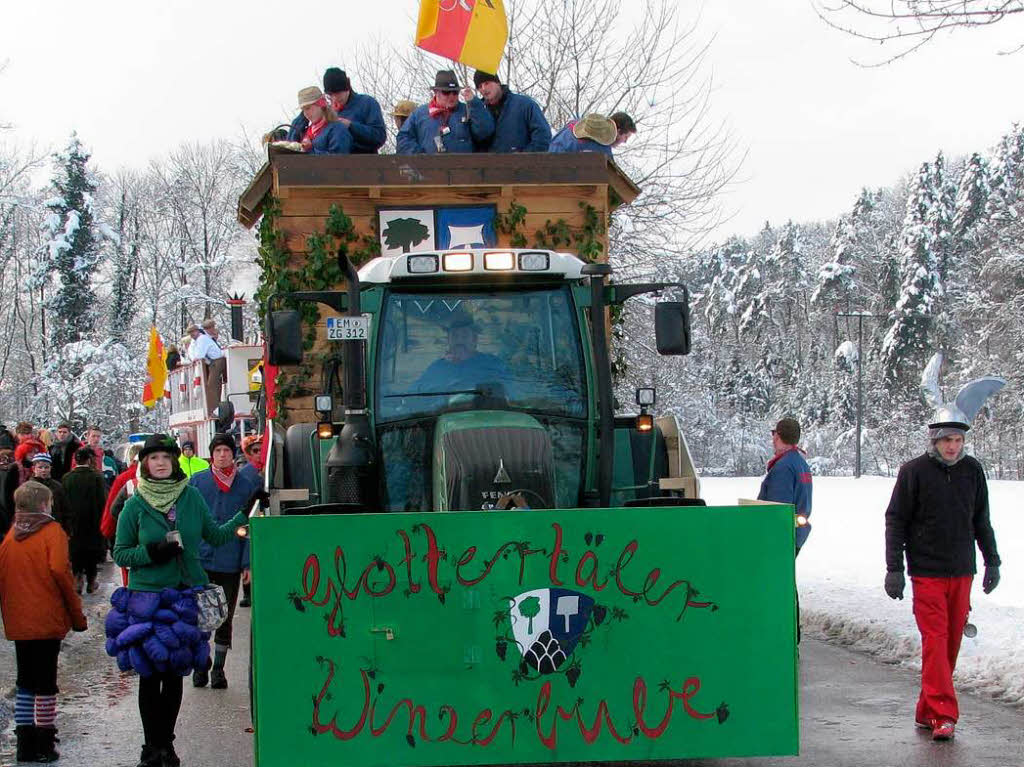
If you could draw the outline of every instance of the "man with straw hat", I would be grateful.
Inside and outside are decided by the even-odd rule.
[[[580,120],[572,121],[556,134],[551,141],[548,152],[555,153],[597,152],[612,156],[612,146],[617,138],[617,126],[612,120],[602,115],[594,113],[586,115]]]

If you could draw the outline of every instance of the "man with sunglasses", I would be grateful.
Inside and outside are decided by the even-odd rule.
[[[463,89],[464,104],[459,101],[459,84],[454,72],[450,70],[442,70],[437,72],[430,102],[417,108],[405,122],[397,137],[397,154],[467,153],[482,151],[494,134],[495,126],[493,118],[482,100],[474,96],[471,89]]]

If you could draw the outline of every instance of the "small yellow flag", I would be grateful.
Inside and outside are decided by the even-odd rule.
[[[142,401],[147,408],[153,408],[159,400],[163,398],[166,384],[167,372],[164,356],[164,346],[155,326],[151,326],[150,336],[146,367],[147,377],[143,392]]]

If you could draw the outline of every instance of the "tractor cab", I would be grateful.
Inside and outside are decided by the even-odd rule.
[[[615,418],[611,410],[611,387],[607,356],[605,308],[637,294],[686,289],[671,285],[607,286],[607,266],[588,265],[574,255],[550,251],[509,249],[443,251],[376,258],[357,273],[358,290],[290,296],[325,303],[345,315],[325,318],[326,335],[342,348],[330,357],[344,369],[361,371],[355,379],[346,374],[346,385],[362,391],[325,390],[317,399],[321,425],[292,425],[286,447],[292,476],[305,476],[312,504],[342,503],[381,511],[472,510],[508,507],[572,508],[612,501],[626,503],[666,497],[696,499],[698,488],[688,450],[674,417]],[[336,403],[353,395],[359,407],[344,409],[361,425],[357,436],[361,465],[343,484],[332,487],[329,456],[355,452],[337,439],[346,431]],[[662,329],[657,343],[670,354],[688,351],[688,318],[684,302],[665,302],[658,311]],[[271,352],[297,362],[301,345],[285,343],[288,328],[298,321],[292,311],[273,312],[267,333]],[[338,378],[325,373],[329,385]]]

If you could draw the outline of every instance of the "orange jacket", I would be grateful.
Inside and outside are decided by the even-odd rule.
[[[47,524],[23,540],[15,540],[13,526],[0,546],[0,603],[6,638],[12,640],[63,639],[72,627],[84,630],[86,623],[80,598],[76,592],[69,559],[68,538],[59,523]]]

